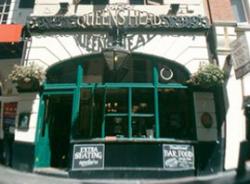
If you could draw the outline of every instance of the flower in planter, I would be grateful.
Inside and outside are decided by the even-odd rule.
[[[46,74],[42,67],[39,66],[33,63],[29,64],[31,65],[22,66],[24,65],[14,65],[14,67],[12,71],[9,75],[8,78],[13,82],[11,83],[17,84],[17,88],[21,88],[28,85],[34,85],[31,87],[39,88],[39,87],[45,79],[45,74]]]
[[[224,71],[220,69],[217,65],[213,64],[209,64],[205,65],[201,65],[196,73],[195,72],[187,82],[194,85],[197,85],[205,87],[210,87],[217,86],[223,84],[225,79],[225,75]]]

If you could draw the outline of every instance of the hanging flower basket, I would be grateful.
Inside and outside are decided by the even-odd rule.
[[[32,92],[39,91],[40,85],[38,80],[35,79],[28,82],[22,81],[21,80],[17,82],[16,89],[17,87],[18,92]]]
[[[9,79],[15,84],[18,91],[21,92],[32,92],[39,91],[41,85],[45,79],[45,71],[39,66],[32,63],[32,64],[24,66],[16,65],[14,65],[14,67],[12,71],[9,76]]]
[[[211,64],[209,64],[205,65],[201,65],[196,73],[195,72],[187,82],[187,83],[191,85],[200,87],[205,88],[210,88],[222,85],[223,84],[225,79],[225,75],[224,71],[220,69],[217,65]]]

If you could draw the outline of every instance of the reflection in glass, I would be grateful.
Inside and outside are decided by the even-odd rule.
[[[187,90],[175,89],[159,89],[159,102],[160,118],[159,116],[160,122],[160,133],[161,137],[166,138],[174,138],[185,139],[194,138],[195,134],[194,133],[194,126],[191,122],[191,105],[188,96],[189,96]]]
[[[105,105],[106,109],[106,113],[127,113],[128,111],[128,90],[126,89],[108,89],[106,92],[106,103]]]
[[[132,120],[132,127],[133,137],[144,138],[153,138],[154,136],[154,128],[155,130],[154,121],[154,117],[133,117]]]
[[[128,125],[127,121],[128,121],[127,117],[108,117],[106,121],[106,125],[105,134],[107,136],[115,136],[119,138],[126,137],[128,137]]]

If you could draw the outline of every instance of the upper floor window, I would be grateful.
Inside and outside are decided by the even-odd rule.
[[[20,0],[19,7],[20,8],[34,8],[35,0]]]
[[[239,22],[248,22],[248,4],[246,0],[231,0],[233,12],[234,12],[235,17],[238,23]]]
[[[130,0],[130,4],[135,5],[162,5],[163,4],[163,0]]]
[[[11,0],[0,0],[0,24],[6,24],[7,22],[8,16],[8,12],[9,14],[10,8]]]
[[[105,5],[109,3],[109,0],[80,0],[80,4],[88,4],[101,5]]]

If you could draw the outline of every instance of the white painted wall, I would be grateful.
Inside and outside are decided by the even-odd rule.
[[[165,0],[163,5],[150,5],[146,6],[142,5],[130,5],[135,9],[143,11],[148,11],[156,14],[166,14],[169,10],[171,4],[180,4],[179,10],[176,15],[205,15],[205,11],[204,7],[203,0],[184,0],[186,1],[180,0]],[[59,11],[60,7],[59,2],[68,2],[69,4],[69,11],[65,14],[68,15],[74,15],[75,5],[73,4],[73,0],[52,0],[54,1],[48,0],[36,0],[36,4],[33,15],[40,16],[47,16],[54,15]],[[97,6],[89,5],[79,5],[75,14],[80,15],[92,12],[94,10],[101,9],[105,8],[105,6],[95,5]],[[112,0],[109,4],[114,4],[115,2],[119,2],[122,0]]]
[[[238,163],[239,154],[240,142],[244,140],[245,138],[246,127],[245,126],[245,119],[243,107],[242,108],[243,102],[241,80],[236,80],[234,72],[234,70],[231,70],[229,80],[226,85],[227,98],[225,99],[227,102],[228,107],[226,117],[226,146],[225,165],[225,169],[233,169],[237,167]]]
[[[20,130],[16,127],[15,134],[15,141],[23,142],[27,142],[32,143],[35,141],[36,130],[38,114],[39,106],[39,95],[36,93],[23,93],[19,94],[18,112],[18,116],[19,114],[24,112],[31,113],[30,118],[28,131]],[[18,121],[19,120],[17,116],[17,123]]]
[[[250,84],[249,86],[250,82],[250,73],[246,74],[248,75],[243,76],[242,81],[243,79],[243,85],[242,83],[243,87],[243,95],[246,96],[250,96]],[[246,43],[248,46],[249,52],[250,54],[250,31],[246,31],[244,34],[246,35],[246,39],[247,43]]]
[[[139,35],[138,34],[128,35],[130,41],[127,41],[132,52],[137,52],[159,56],[176,61],[186,66],[191,72],[196,72],[201,62],[202,63],[208,63],[208,52],[206,40],[205,36],[197,34],[196,35],[188,34],[175,35],[167,34],[148,35],[143,33]],[[105,41],[105,34],[78,34],[72,33],[65,35],[54,35],[32,36],[31,40],[29,44],[30,50],[26,54],[26,63],[34,62],[38,63],[46,68],[58,62],[72,58],[78,56],[86,54],[95,53],[101,52],[102,48],[98,47],[98,43],[102,42],[103,38]]]
[[[226,147],[225,148],[225,160],[224,167],[227,171],[227,169],[233,169],[237,168],[238,164],[240,143],[245,139],[245,119],[243,107],[243,97],[242,84],[241,80],[236,80],[234,70],[235,69],[226,62],[226,58],[230,53],[231,49],[229,44],[236,39],[235,27],[229,26],[224,24],[215,26],[217,46],[218,61],[220,68],[225,70],[227,72],[228,78],[224,85],[224,100],[226,107],[226,122],[224,122],[225,132]]]

